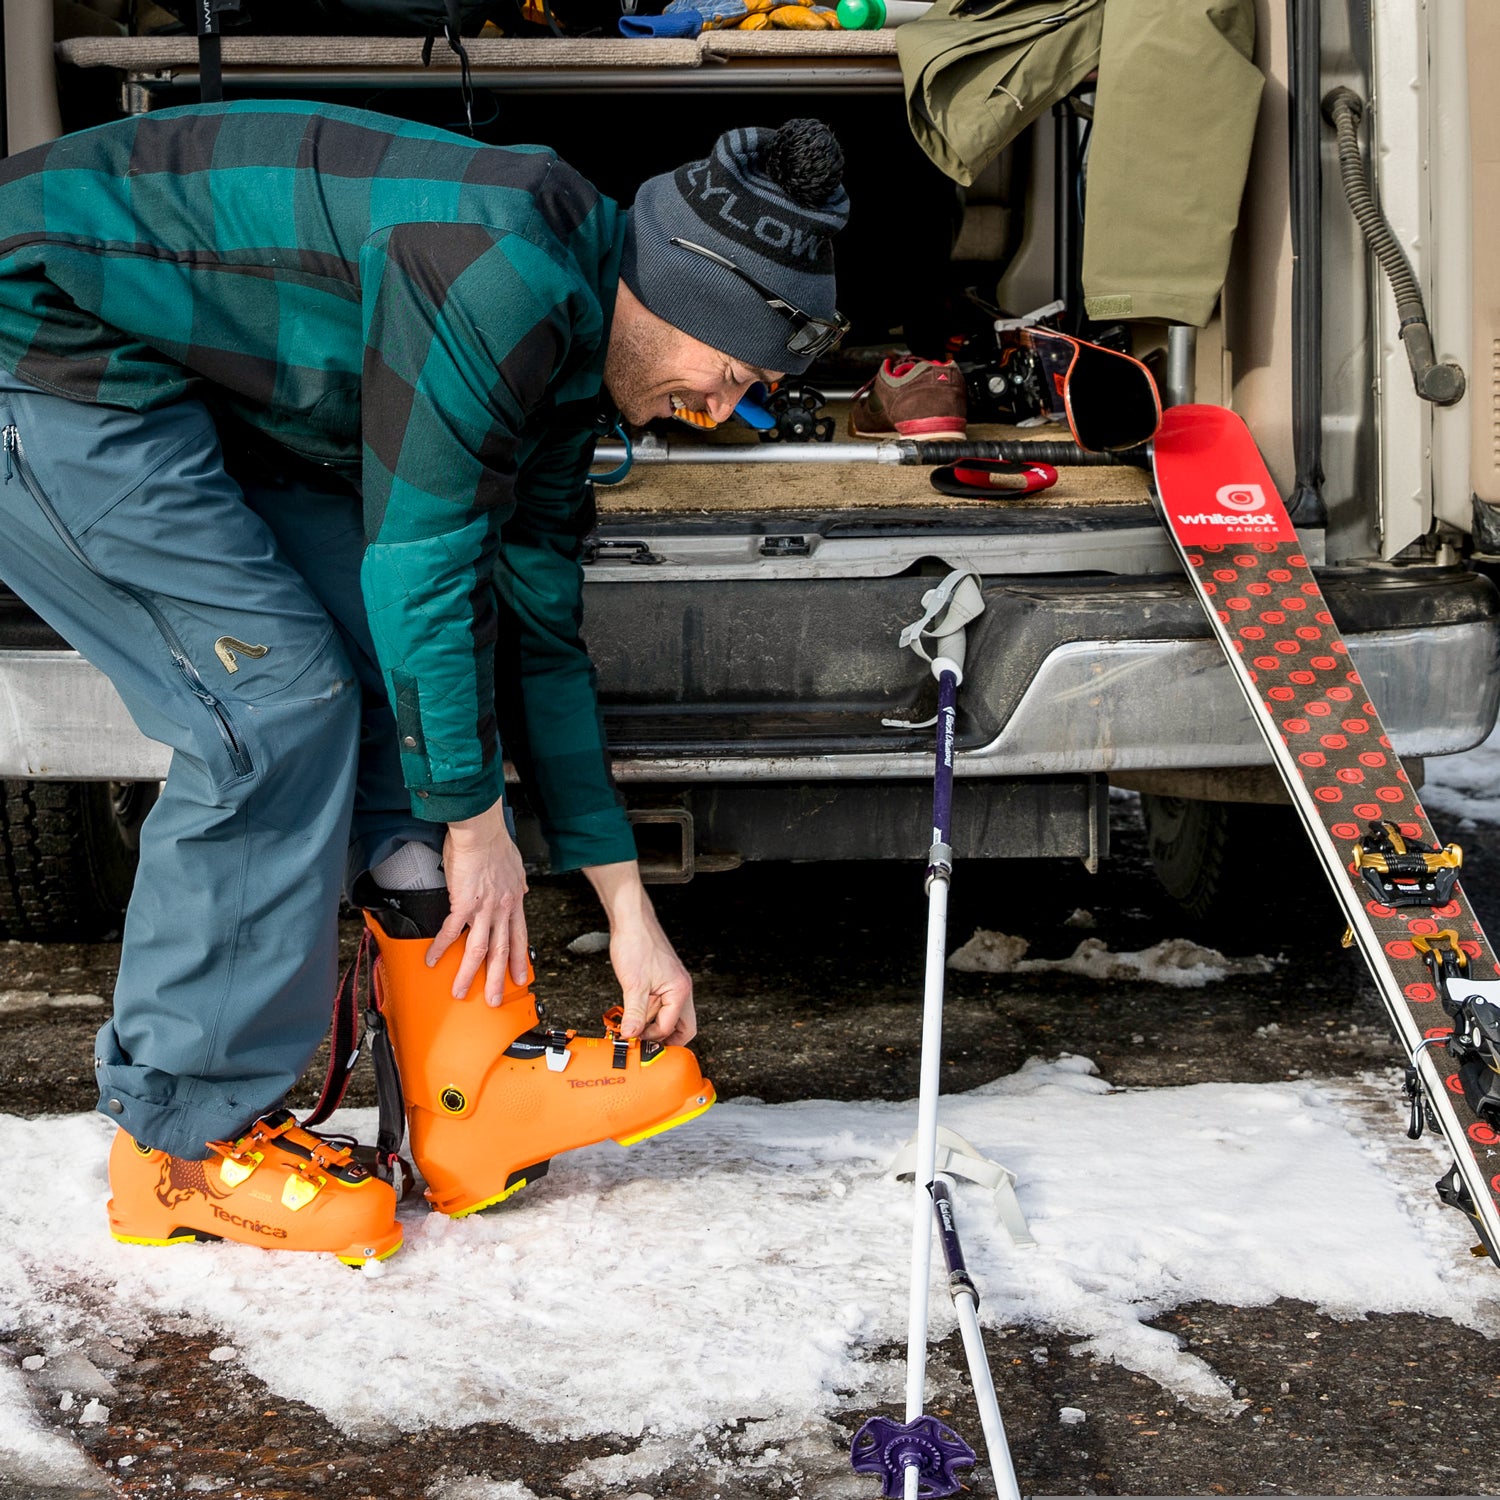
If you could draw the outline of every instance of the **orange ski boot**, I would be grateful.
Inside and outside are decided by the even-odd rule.
[[[542,1006],[531,993],[532,971],[523,986],[506,976],[502,1005],[493,1008],[483,1000],[485,971],[482,965],[465,999],[453,999],[452,986],[462,958],[462,944],[454,944],[432,969],[424,961],[431,937],[390,933],[415,930],[407,921],[416,893],[399,893],[403,910],[366,906],[365,918],[379,951],[373,972],[376,1004],[388,1027],[407,1115],[411,1151],[434,1209],[458,1217],[498,1203],[545,1173],[552,1156],[607,1139],[627,1146],[703,1114],[717,1097],[690,1050],[681,1046],[544,1028]]]
[[[164,1246],[195,1241],[227,1239],[271,1249],[329,1252],[350,1266],[387,1258],[400,1248],[403,1236],[395,1219],[396,1191],[354,1161],[349,1151],[300,1127],[289,1110],[265,1116],[234,1142],[207,1142],[215,1156],[203,1161],[180,1159],[138,1143],[122,1129],[115,1138],[108,1165],[112,1195],[107,1207],[112,1235],[122,1243]]]

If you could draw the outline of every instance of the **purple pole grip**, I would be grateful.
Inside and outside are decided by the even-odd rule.
[[[944,670],[939,677],[939,690],[933,824],[935,843],[950,844],[954,766],[954,746],[956,719],[957,676],[952,672]]]

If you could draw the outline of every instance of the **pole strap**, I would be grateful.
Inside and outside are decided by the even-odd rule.
[[[951,652],[952,637],[961,635],[967,625],[984,610],[979,574],[971,569],[954,569],[937,585],[922,595],[923,614],[904,628],[898,640],[899,647],[912,649],[924,660],[932,663],[937,659],[928,646],[937,647],[937,655],[954,659],[962,666],[962,651],[955,659]]]
[[[937,1146],[934,1164],[935,1173],[963,1179],[978,1184],[991,1192],[998,1221],[1006,1231],[1013,1246],[1019,1248],[1036,1245],[1014,1190],[1018,1178],[1015,1173],[984,1155],[958,1133],[939,1124],[937,1131]],[[888,1174],[897,1180],[911,1180],[915,1175],[916,1142],[914,1137],[900,1150]]]
[[[300,1123],[307,1129],[324,1122],[342,1102],[363,1047],[363,1040],[358,1034],[359,994],[363,983],[367,988],[372,939],[367,929],[362,935],[354,958],[341,975],[333,1003],[331,1020],[328,1067],[319,1097],[312,1110]]]
[[[985,608],[980,576],[975,570],[960,568],[952,571],[938,584],[922,595],[922,615],[903,629],[898,639],[898,647],[911,649],[931,666],[934,678],[941,675],[940,661],[954,672],[956,681],[961,682],[966,652],[966,628]],[[887,718],[881,720],[882,726],[895,729],[922,729],[936,724],[938,715],[921,721]]]

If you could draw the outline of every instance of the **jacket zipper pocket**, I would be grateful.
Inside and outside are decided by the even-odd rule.
[[[30,467],[21,444],[17,427],[12,423],[5,427],[3,436],[7,480],[14,472],[71,555],[100,581],[130,598],[144,610],[152,621],[192,695],[200,701],[211,715],[229,756],[236,778],[248,775],[254,770],[250,756],[236,733],[225,709],[204,683],[174,628],[148,595],[101,572],[85,554],[49,500]]]

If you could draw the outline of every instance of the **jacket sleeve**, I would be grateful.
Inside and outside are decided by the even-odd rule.
[[[376,653],[395,712],[403,772],[417,817],[448,822],[477,814],[498,801],[504,784],[494,708],[494,656],[497,625],[493,579],[501,524],[514,503],[517,447],[527,414],[538,404],[568,348],[577,278],[529,239],[487,225],[413,223],[387,227],[364,244],[361,257],[364,345],[362,381],[363,485],[367,547],[360,577]]]
[[[509,747],[540,820],[554,872],[632,859],[638,854],[623,803],[612,781],[597,694],[595,670],[582,638],[582,542],[595,521],[586,479],[594,444],[593,432],[581,427],[551,436],[527,456],[518,479],[516,508],[503,527],[495,576],[501,604],[501,693],[518,692],[519,703],[501,703]]]

